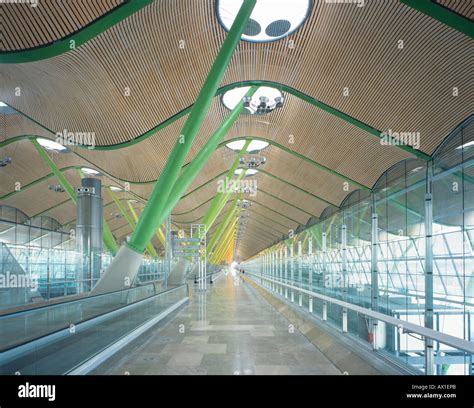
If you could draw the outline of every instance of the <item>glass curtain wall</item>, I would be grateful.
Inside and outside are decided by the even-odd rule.
[[[25,303],[57,297],[77,294],[78,283],[76,271],[83,254],[76,252],[75,233],[74,225],[62,225],[51,217],[41,216],[30,218],[18,209],[7,206],[0,206],[0,253],[2,262],[0,269],[0,308],[9,307],[21,303]],[[166,272],[166,263],[164,258],[153,259],[144,258],[135,283],[137,285],[149,282],[163,280]],[[104,269],[111,263],[112,255],[105,252],[102,256],[102,268]],[[22,288],[17,286],[31,284],[20,293]],[[13,295],[13,288],[19,293]]]
[[[379,179],[371,191],[354,191],[345,200],[339,209],[328,207],[318,221],[303,231],[265,250],[243,264],[245,271],[259,283],[273,289],[276,283],[258,279],[263,276],[356,305],[469,341],[473,339],[474,284],[473,263],[474,215],[474,122],[472,117],[457,128],[437,150],[429,162],[413,159],[401,162],[390,169]],[[298,294],[288,288],[279,288],[275,289],[292,301],[362,340],[373,344],[378,351],[386,353],[420,371],[435,374],[472,374],[472,355],[439,342],[433,341],[433,359],[427,366],[426,359],[429,354],[424,339],[419,335],[404,329],[403,324],[396,326],[373,320],[364,315],[338,305],[304,294],[301,303]],[[274,254],[283,253],[282,261]]]

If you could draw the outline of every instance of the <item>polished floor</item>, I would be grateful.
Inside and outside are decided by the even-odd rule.
[[[181,375],[185,374],[218,375],[249,375],[304,374],[337,375],[342,373],[319,350],[247,283],[237,275],[230,272],[216,280],[207,294],[201,294],[191,291],[191,301],[174,317],[165,324],[149,331],[131,344],[98,367],[92,374],[142,375],[147,374]]]

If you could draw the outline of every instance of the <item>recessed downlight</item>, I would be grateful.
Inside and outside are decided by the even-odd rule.
[[[247,149],[248,154],[249,153],[256,153],[268,147],[269,143],[264,141],[258,140],[252,140],[249,145]],[[243,139],[242,140],[238,140],[227,143],[226,146],[232,150],[237,151],[241,151],[243,148],[247,140]]]
[[[258,0],[254,8],[242,35],[241,39],[252,42],[269,42],[278,40],[289,35],[298,29],[304,22],[308,16],[312,6],[313,0]],[[244,0],[217,0],[216,10],[219,21],[226,31],[229,31]]]

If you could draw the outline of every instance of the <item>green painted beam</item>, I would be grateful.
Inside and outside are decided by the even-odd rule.
[[[339,205],[335,203],[329,201],[319,196],[309,192],[304,189],[293,184],[263,169],[259,168],[259,172],[279,181],[291,186],[296,189],[328,205],[332,206],[339,207]]]
[[[474,34],[473,23],[467,18],[431,0],[399,0],[403,3],[410,7],[415,9],[456,30],[474,39]]]
[[[72,34],[46,45],[25,50],[9,52],[0,52],[0,63],[4,64],[25,63],[51,58],[68,52],[79,47],[116,24],[122,21],[144,7],[152,3],[154,0],[134,0],[125,2],[109,12]]]
[[[223,86],[216,93],[216,97],[232,89],[243,86],[264,86],[275,87],[291,94],[296,97],[337,117],[380,139],[382,138],[382,131],[375,128],[306,94],[296,89],[281,83],[272,81],[256,80],[251,81],[243,81]],[[150,130],[128,141],[112,145],[100,146],[95,146],[95,150],[111,150],[123,148],[136,144],[154,135],[191,111],[193,104],[156,126]],[[401,145],[395,144],[394,147],[404,150],[414,156],[426,161],[431,159],[431,156],[408,145]],[[27,115],[17,110],[22,115],[36,123],[49,132],[54,135],[56,133],[45,127]],[[9,143],[8,138],[5,142],[0,142],[0,147],[2,147],[2,143]],[[83,146],[79,145],[77,147],[88,148],[88,146]],[[26,138],[29,136],[17,136]],[[335,170],[330,169],[332,173]]]
[[[151,194],[147,204],[133,233],[127,246],[141,254],[157,228],[169,214],[165,212],[167,202],[172,199],[171,194],[182,167],[211,104],[214,96],[243,33],[257,0],[244,0],[240,9],[213,64],[193,107],[186,121],[164,168]]]

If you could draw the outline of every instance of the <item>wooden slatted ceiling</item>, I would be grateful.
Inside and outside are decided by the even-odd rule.
[[[474,20],[474,8],[471,1],[467,0],[435,0],[435,2],[449,9],[454,12],[463,16],[471,20]]]
[[[467,77],[466,61],[471,42],[465,36],[393,0],[371,3],[363,8],[317,2],[309,20],[291,39],[295,41],[295,49],[288,48],[286,40],[268,44],[241,43],[226,76],[224,84],[249,79],[265,79],[288,84],[382,130],[421,132],[422,151],[430,153],[453,127],[464,118],[469,110],[467,98],[473,87]],[[179,9],[170,1],[163,0],[154,3],[77,50],[49,60],[13,66],[2,66],[0,73],[0,94],[2,99],[54,130],[94,131],[99,144],[119,143],[136,137],[193,102],[225,34],[215,20],[211,1],[197,3],[190,0],[183,0]],[[263,137],[277,142],[369,186],[391,165],[407,157],[406,153],[391,147],[382,147],[377,139],[307,103],[287,94],[284,108],[262,117],[242,116],[229,133],[226,140],[244,135]],[[128,148],[109,152],[74,149],[82,157],[117,177],[134,181],[149,181],[157,178],[184,122],[185,116],[150,139]],[[266,155],[270,159],[265,167],[284,179],[288,179],[316,194],[340,202],[346,193],[337,188],[343,180],[329,177],[307,163],[271,147]],[[259,176],[259,187],[318,215],[327,205],[268,177]],[[228,113],[216,98],[188,159],[190,161]],[[31,133],[45,135],[45,130],[16,115],[4,115],[2,119],[2,138]],[[222,148],[216,153],[189,191],[230,167],[232,156]],[[193,208],[215,193],[215,184],[211,184],[183,200],[175,210],[183,212]],[[14,198],[28,201],[28,210],[37,212],[32,203],[42,200],[43,191],[27,190]],[[152,186],[132,186],[133,191],[147,198]],[[39,178],[50,171],[43,166],[32,166],[30,172]],[[73,154],[55,156],[60,163],[77,163]],[[27,180],[27,165],[18,163],[23,169],[9,168]],[[13,97],[11,91],[21,81],[23,97]],[[32,165],[35,160],[26,148],[20,157]],[[175,44],[180,38],[186,41],[185,49],[159,44]],[[450,92],[454,85],[463,91],[455,99]],[[349,86],[349,97],[342,97],[342,86]],[[403,51],[396,47],[399,38],[404,40]],[[295,135],[295,144],[288,145],[289,134]],[[131,95],[125,98],[123,91],[130,88]],[[391,21],[390,30],[386,29],[384,21]]]
[[[224,83],[238,82],[244,79],[265,79],[286,83],[339,109],[381,130],[420,131],[424,151],[430,153],[451,129],[469,114],[469,51],[471,39],[395,0],[381,2],[367,2],[365,8],[347,4],[328,4],[318,0],[305,25],[290,37],[296,44],[294,49],[288,48],[286,40],[265,44],[242,42],[226,74]],[[5,99],[50,127],[66,128],[77,131],[91,129],[95,131],[101,144],[116,143],[134,138],[193,102],[226,34],[215,18],[213,1],[182,0],[178,8],[173,0],[163,0],[155,2],[74,51],[44,61],[2,67],[1,92]],[[15,99],[11,91],[19,81],[24,84],[25,98]],[[456,97],[452,96],[452,87],[467,90]],[[44,104],[54,92],[54,107]],[[342,97],[342,88],[347,86],[350,90],[349,97]],[[184,50],[179,47],[179,40],[187,42]],[[405,42],[401,51],[397,46],[400,39]],[[125,87],[131,90],[130,96],[124,97]],[[390,20],[390,30],[385,24]]]
[[[408,157],[407,153],[392,146],[382,146],[376,137],[368,134],[313,106],[288,95],[288,101],[283,109],[261,117],[241,117],[231,130],[226,140],[245,135],[267,138],[336,170],[349,177],[369,186],[373,184],[382,172],[397,162]],[[150,138],[130,147],[108,152],[82,149],[78,148],[72,149],[90,161],[117,177],[132,181],[149,181],[157,178],[175,141],[175,135],[179,133],[185,118],[183,118]],[[202,128],[188,159],[191,160],[229,112],[219,103],[219,98],[215,98],[210,114]],[[7,133],[11,137],[24,134],[36,134],[34,125],[29,126],[12,124]],[[289,135],[293,135],[294,143],[290,143]],[[24,128],[32,132],[24,132]],[[219,163],[216,159],[212,163]]]
[[[48,44],[74,33],[123,3],[123,0],[39,0],[34,8],[29,2],[21,3],[0,3],[0,15],[2,15],[2,36],[0,42],[0,52],[28,49]]]

